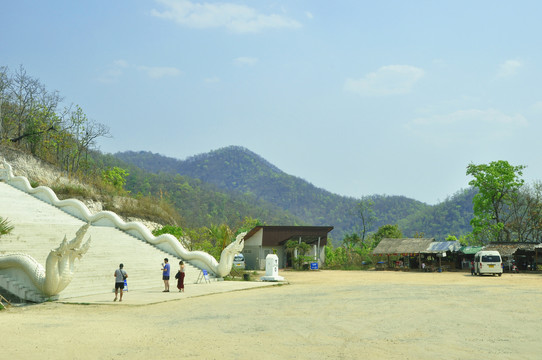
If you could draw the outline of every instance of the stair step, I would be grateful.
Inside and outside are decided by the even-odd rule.
[[[128,282],[129,289],[148,289],[163,286],[160,268],[164,258],[168,258],[171,265],[171,285],[177,285],[174,276],[178,269],[179,257],[172,255],[132,235],[112,227],[100,226],[91,226],[84,237],[83,243],[91,238],[89,250],[80,259],[76,260],[74,277],[68,287],[60,293],[60,297],[70,297],[111,292],[114,285],[113,273],[121,262],[129,275]],[[28,254],[44,266],[49,252],[58,247],[65,235],[68,241],[74,238],[78,229],[86,223],[47,203],[0,181],[0,216],[8,219],[14,228],[11,234],[2,236],[0,240],[0,254],[17,253]],[[195,283],[202,270],[185,260],[185,284]],[[212,281],[216,280],[211,276]]]

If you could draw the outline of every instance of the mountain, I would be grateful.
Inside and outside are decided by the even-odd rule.
[[[299,219],[301,224],[314,225],[330,225],[336,228],[331,234],[337,243],[345,234],[358,230],[361,222],[356,212],[360,199],[341,196],[317,187],[302,179],[285,173],[258,155],[243,147],[231,146],[181,160],[163,156],[149,152],[135,152],[131,151],[113,154],[117,159],[155,174],[167,174],[200,180],[202,184],[209,184],[231,196],[246,197],[283,210],[292,215],[292,220]],[[443,203],[433,206],[402,196],[373,195],[369,197],[374,203],[373,208],[377,218],[370,230],[375,231],[381,226],[387,224],[399,224],[405,236],[412,236],[416,233],[423,233],[427,236],[444,237],[449,234],[459,236],[469,231],[468,223],[472,215],[472,202],[468,203],[468,197],[462,196],[458,193]],[[279,225],[265,218],[258,218],[270,225]],[[290,225],[285,222],[280,225]]]
[[[302,220],[285,210],[252,195],[244,194],[222,190],[212,184],[203,182],[201,180],[164,171],[150,172],[130,163],[109,154],[93,153],[93,160],[99,168],[119,167],[127,170],[129,174],[126,179],[125,189],[137,198],[140,195],[151,195],[159,199],[163,199],[172,205],[182,218],[181,226],[192,229],[225,223],[234,228],[238,227],[246,217],[264,220],[271,224],[303,224]],[[152,163],[152,159],[145,157]]]

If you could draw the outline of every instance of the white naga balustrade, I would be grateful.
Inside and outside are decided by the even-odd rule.
[[[147,227],[139,222],[125,222],[116,214],[110,211],[103,211],[92,214],[84,203],[76,199],[59,200],[55,193],[49,188],[44,186],[32,187],[26,177],[14,176],[10,165],[4,159],[0,167],[0,180],[62,210],[91,225],[103,227],[113,227],[144,241],[167,253],[174,255],[201,269],[205,270],[217,277],[223,277],[229,274],[232,267],[234,254],[241,252],[244,246],[244,237],[246,233],[239,234],[234,242],[222,251],[220,263],[210,254],[200,251],[190,251],[184,248],[177,238],[169,234],[164,234],[157,237],[153,235]],[[9,283],[10,279],[6,279],[6,273],[10,271],[0,267],[0,286],[5,288]],[[37,287],[37,291],[41,293],[42,297],[51,298],[51,295],[44,292]],[[19,258],[29,258],[23,254],[15,254]],[[10,260],[12,264],[14,258]],[[47,265],[45,271],[47,274]],[[37,263],[34,259],[33,263]]]
[[[45,268],[32,257],[26,254],[16,254],[0,255],[0,269],[4,284],[2,284],[5,289],[22,299],[38,302],[58,298],[59,293],[69,285],[74,275],[75,269],[75,259],[81,259],[82,255],[86,253],[90,245],[90,237],[85,244],[81,246],[83,238],[90,224],[86,224],[78,230],[76,236],[72,241],[68,242],[66,236],[58,248],[51,250],[47,258]]]

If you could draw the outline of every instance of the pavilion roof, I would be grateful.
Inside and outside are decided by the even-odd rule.
[[[432,242],[434,242],[434,238],[383,238],[373,251],[373,255],[384,254],[390,254],[413,253],[421,253],[426,252]]]

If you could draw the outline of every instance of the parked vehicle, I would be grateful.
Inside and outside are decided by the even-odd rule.
[[[233,267],[233,268],[238,269],[245,269],[245,262],[244,255],[242,254],[236,254],[235,256],[234,254]]]
[[[474,258],[475,266],[475,273],[480,276],[484,274],[489,274],[501,276],[503,272],[503,264],[502,259],[498,251],[483,251],[483,250],[476,253]]]

